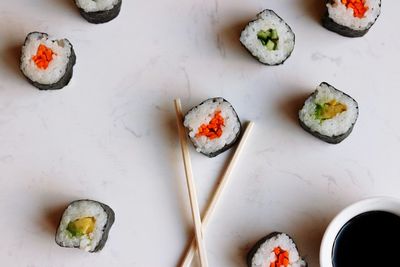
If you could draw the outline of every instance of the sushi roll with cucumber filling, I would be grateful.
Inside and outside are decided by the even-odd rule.
[[[295,35],[288,24],[272,10],[265,10],[259,14],[256,19],[248,24],[242,32],[240,37],[240,41],[249,52],[262,63],[268,65],[276,65],[283,64],[290,55],[294,49],[295,43]]]
[[[47,33],[33,32],[28,34],[22,48],[20,68],[22,72],[31,84],[41,90],[45,90],[60,89],[66,86],[71,80],[73,73],[73,68],[76,62],[76,56],[72,44],[66,39],[58,39],[51,37]]]
[[[299,112],[299,121],[302,128],[316,137],[328,143],[335,144],[339,143],[349,136],[353,129],[358,117],[359,111],[358,105],[356,101],[348,95],[337,89],[325,82],[323,82],[318,86],[316,90],[305,102],[304,106]]]
[[[184,125],[187,129],[190,138],[197,151],[209,157],[214,157],[234,146],[240,135],[242,129],[240,120],[236,112],[230,103],[221,97],[212,98],[205,101],[190,110],[184,117]]]
[[[60,247],[75,248],[79,248],[88,252],[98,252],[104,247],[107,240],[109,232],[115,220],[115,215],[112,209],[108,206],[99,202],[91,200],[78,200],[69,204],[63,214],[56,234],[56,242]]]
[[[347,37],[360,37],[365,35],[374,24],[378,18],[381,12],[381,0],[328,0],[326,4],[327,10],[323,18],[323,26],[327,29]]]
[[[108,22],[112,20],[118,16],[121,10],[122,0],[75,0],[76,5],[77,5],[82,16],[90,23],[99,24]]]
[[[306,267],[307,263],[301,258],[294,242],[287,234],[275,232],[266,236],[257,242],[248,254],[247,257],[247,263],[248,267]]]

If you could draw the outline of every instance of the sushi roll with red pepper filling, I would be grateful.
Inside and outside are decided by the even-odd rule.
[[[239,137],[242,129],[240,120],[236,112],[230,103],[221,97],[209,99],[190,110],[184,117],[184,125],[187,129],[189,133],[188,134],[197,151],[209,157],[214,157],[227,150],[235,144]]]
[[[287,234],[275,232],[266,236],[257,242],[247,255],[247,263],[248,267],[306,267],[307,263],[301,258],[294,242]]]
[[[242,32],[240,37],[240,41],[244,47],[248,50],[250,54],[263,64],[272,66],[283,64],[290,56],[294,50],[295,42],[295,34],[287,23],[272,10],[265,10],[257,15],[256,19],[249,23]]]
[[[90,23],[99,24],[108,22],[112,20],[118,16],[121,10],[122,0],[95,0],[97,1],[89,0],[75,0],[76,5],[77,5],[82,16],[84,18]]]
[[[73,68],[76,62],[76,56],[72,44],[66,39],[58,39],[51,37],[45,33],[34,32],[29,33],[22,48],[20,68],[25,77],[27,78],[30,83],[39,89],[43,90],[60,89],[66,86],[71,80],[73,73]]]
[[[325,82],[324,82],[319,85],[314,93],[306,100],[304,105],[299,112],[299,121],[302,128],[316,137],[328,143],[337,144],[341,142],[350,135],[357,120],[359,112],[358,103],[353,98]]]
[[[347,37],[360,37],[365,35],[377,20],[381,12],[381,0],[328,0],[326,4],[327,10],[323,18],[323,26],[327,29]]]
[[[62,247],[71,248],[79,248],[88,252],[98,252],[104,247],[108,238],[109,232],[115,220],[115,215],[113,210],[108,205],[92,200],[78,200],[69,204],[62,216],[55,238],[57,244]]]

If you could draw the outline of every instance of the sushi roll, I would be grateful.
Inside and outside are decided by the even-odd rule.
[[[232,147],[237,141],[242,129],[240,120],[236,112],[230,103],[221,97],[212,98],[205,101],[190,110],[184,117],[184,125],[187,129],[189,133],[188,134],[197,151],[211,158],[216,156]]]
[[[299,121],[303,129],[320,139],[328,143],[334,144],[338,144],[350,135],[357,120],[359,112],[358,105],[356,101],[348,95],[337,89],[325,82],[324,82],[319,85],[314,93],[306,100],[304,105],[299,112]]]
[[[104,247],[107,240],[109,232],[115,220],[115,215],[112,209],[108,206],[99,202],[91,200],[78,200],[69,204],[62,216],[55,238],[57,244],[62,247],[73,248],[79,248],[88,252],[98,252]]]
[[[111,21],[119,15],[122,3],[122,0],[95,0],[97,1],[89,0],[74,0],[83,18],[85,18],[88,22],[92,23],[97,24],[105,23]]]
[[[71,80],[73,73],[73,68],[76,62],[76,56],[72,44],[66,39],[57,39],[50,37],[47,33],[34,32],[29,33],[22,48],[20,68],[22,72],[31,84],[41,90],[45,90],[60,89],[66,86]]]
[[[267,9],[258,14],[257,18],[248,24],[242,32],[240,37],[240,41],[245,48],[257,59],[262,63],[268,65],[278,65],[283,64],[290,55],[294,49],[295,43],[295,35],[289,25],[273,11]]]
[[[294,242],[288,235],[284,233],[275,232],[270,234],[258,241],[250,251],[247,256],[247,263],[248,267],[306,267],[307,263],[301,258]]]
[[[327,10],[322,21],[324,27],[343,36],[350,37],[360,37],[365,35],[377,20],[381,12],[381,0],[328,0],[326,4]]]

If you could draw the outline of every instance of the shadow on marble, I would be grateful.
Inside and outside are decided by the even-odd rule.
[[[324,233],[329,223],[329,220],[325,220],[322,218],[316,222],[309,221],[300,222],[296,223],[297,226],[295,231],[292,233],[297,246],[299,250],[300,254],[308,264],[308,266],[319,266],[319,254],[320,246],[322,239]]]
[[[220,30],[217,34],[217,46],[220,53],[222,57],[225,57],[228,52],[236,56],[245,59],[246,57],[249,61],[253,61],[252,57],[247,51],[245,47],[241,44],[240,39],[240,35],[242,31],[250,21],[255,19],[251,17],[245,20],[243,19],[231,25],[227,25]]]
[[[48,208],[44,210],[42,216],[41,215],[42,220],[39,225],[43,225],[43,230],[49,234],[54,236],[56,232],[59,225],[60,220],[64,211],[67,207],[69,203],[66,203],[62,205],[55,206],[52,208]]]
[[[25,79],[22,74],[20,70],[21,45],[22,44],[11,44],[13,45],[6,46],[0,53],[1,54],[0,59],[0,66],[3,65],[2,69],[7,71],[16,76],[20,78]]]
[[[167,178],[169,178],[171,182],[171,194],[175,195],[178,210],[180,215],[180,219],[183,227],[182,231],[186,236],[188,241],[185,242],[182,252],[176,260],[175,266],[178,266],[183,260],[183,251],[186,251],[190,244],[191,238],[193,235],[193,229],[190,210],[188,207],[187,194],[187,189],[185,185],[185,178],[183,172],[183,164],[180,147],[179,139],[179,135],[177,127],[177,123],[174,110],[172,108],[173,102],[163,104],[164,108],[167,104],[171,104],[171,112],[165,112],[165,118],[159,117],[159,121],[164,121],[163,125],[164,133],[166,140],[170,140],[170,148],[166,150],[171,154],[167,159],[170,163],[171,171]]]
[[[248,242],[239,246],[237,251],[240,253],[236,253],[232,254],[232,261],[233,261],[240,266],[247,267],[247,256],[250,251],[252,248],[261,237],[260,237],[256,240],[251,241],[253,242]]]
[[[160,133],[161,137],[168,141],[169,145],[165,150],[167,154],[166,160],[169,167],[170,167],[170,171],[166,178],[170,179],[170,185],[171,194],[176,197],[177,208],[180,212],[182,225],[186,226],[184,230],[188,237],[192,235],[192,226],[190,212],[187,203],[187,197],[184,174],[183,171],[183,164],[181,154],[177,124],[173,107],[173,101],[167,102],[161,103],[156,107],[160,112],[159,116],[156,118],[160,123],[162,125]]]
[[[317,0],[304,0],[300,1],[295,1],[299,6],[299,8],[304,10],[304,13],[317,23],[321,24],[322,18],[324,14],[326,9],[325,6],[325,1]]]
[[[47,0],[53,4],[57,4],[58,5],[63,9],[59,11],[65,10],[66,11],[70,11],[78,15],[79,15],[79,12],[77,7],[73,0]]]
[[[284,117],[289,121],[297,125],[299,120],[298,113],[304,104],[304,103],[309,96],[310,96],[311,92],[306,92],[302,90],[302,91],[298,92],[300,93],[288,95],[287,97],[284,97],[282,101],[278,102],[278,107],[279,113],[283,114]]]

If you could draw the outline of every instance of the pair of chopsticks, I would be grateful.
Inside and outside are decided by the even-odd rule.
[[[177,120],[180,140],[188,190],[189,194],[191,209],[195,230],[195,235],[188,248],[180,265],[182,267],[189,267],[193,259],[197,247],[199,252],[200,264],[203,267],[208,267],[207,254],[206,256],[203,234],[214,211],[218,202],[221,197],[222,193],[226,186],[233,169],[254,125],[253,121],[248,124],[234,153],[227,168],[223,174],[220,182],[212,197],[210,202],[205,211],[203,218],[201,218],[198,204],[196,190],[193,175],[186,133],[183,123],[183,117],[181,103],[180,99],[176,99],[174,101]]]

